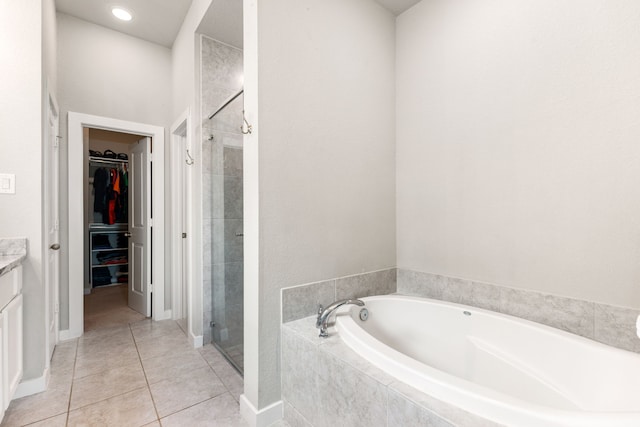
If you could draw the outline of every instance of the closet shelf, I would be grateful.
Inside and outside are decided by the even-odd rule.
[[[125,263],[121,263],[103,264],[95,264],[91,266],[91,268],[102,267],[108,267],[117,266],[128,265],[128,262],[123,262]]]
[[[90,249],[91,267],[90,279],[91,287],[105,286],[113,283],[117,283],[118,277],[128,277],[128,249],[126,246],[128,241],[126,236],[128,227],[123,223],[119,230],[112,227],[100,227],[101,229],[90,228],[89,234],[90,242]]]
[[[91,163],[106,164],[128,164],[128,160],[113,158],[105,158],[101,157],[89,156],[89,162]]]

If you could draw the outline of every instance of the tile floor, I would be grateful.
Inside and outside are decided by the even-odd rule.
[[[0,427],[17,426],[157,426],[247,426],[239,414],[238,400],[243,388],[243,380],[214,347],[209,345],[199,349],[191,348],[185,335],[176,322],[143,320],[128,324],[104,327],[86,332],[81,338],[61,343],[57,346],[52,361],[50,386],[45,392],[12,401]]]
[[[112,326],[125,325],[132,322],[145,319],[145,316],[129,308],[127,302],[128,296],[127,291],[127,284],[119,284],[121,285],[99,287],[93,288],[91,294],[84,295],[84,331],[88,331]]]

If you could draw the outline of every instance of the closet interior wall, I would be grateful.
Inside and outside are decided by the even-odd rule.
[[[93,287],[108,284],[106,273],[117,283],[117,279],[124,280],[128,275],[127,251],[128,245],[125,234],[128,230],[128,219],[125,212],[121,215],[117,215],[116,222],[110,225],[105,213],[95,211],[95,196],[96,190],[93,183],[95,172],[98,168],[103,168],[108,172],[112,169],[120,171],[128,164],[122,162],[106,163],[91,161],[96,158],[89,155],[90,150],[103,154],[109,149],[117,154],[125,154],[129,159],[132,145],[141,138],[140,136],[100,130],[96,129],[88,129],[88,145],[85,150],[85,211],[84,215],[85,227],[85,267],[84,294],[90,294]],[[110,267],[96,267],[97,264],[112,263]],[[123,203],[128,204],[127,196],[123,194]],[[112,160],[105,157],[105,161]],[[95,277],[94,272],[99,273]]]

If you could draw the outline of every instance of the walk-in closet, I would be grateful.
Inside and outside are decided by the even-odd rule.
[[[131,150],[143,136],[95,129],[85,129],[86,160],[85,211],[85,250],[84,325],[85,331],[96,328],[144,318],[145,316],[129,308],[128,299],[128,288],[130,276],[130,258],[129,193],[132,188],[130,166]]]

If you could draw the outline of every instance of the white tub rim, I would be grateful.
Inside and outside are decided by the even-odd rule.
[[[430,396],[486,419],[507,425],[540,426],[536,422],[544,421],[549,426],[592,427],[601,427],[615,421],[615,426],[625,426],[634,427],[640,425],[640,412],[593,412],[552,408],[523,400],[475,383],[432,367],[414,359],[378,340],[363,330],[351,316],[351,311],[361,307],[343,306],[336,317],[335,328],[344,344],[375,366],[392,377]],[[522,327],[539,329],[590,345],[609,350],[636,354],[628,351],[612,347],[569,332],[513,316],[467,305],[417,296],[394,294],[360,298],[365,302],[378,300],[419,301],[444,307],[453,308],[516,322]],[[432,384],[425,384],[415,379],[419,376],[414,371],[426,369],[432,380]],[[497,416],[486,411],[487,407],[501,408],[504,416]],[[529,424],[522,424],[519,418],[523,413],[534,420]],[[433,393],[433,386],[442,387],[446,392]],[[376,351],[367,355],[363,354],[363,348]],[[466,396],[466,400],[461,403],[458,399],[459,395]],[[407,376],[407,366],[413,373],[412,378]],[[400,367],[404,374],[388,367]],[[359,330],[364,332],[360,334],[354,332]],[[452,385],[457,387],[452,391]]]

